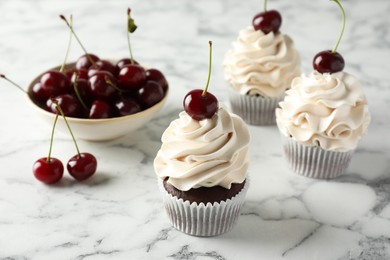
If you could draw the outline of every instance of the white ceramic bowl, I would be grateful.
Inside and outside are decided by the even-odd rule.
[[[87,119],[67,117],[68,122],[76,139],[81,139],[91,141],[106,141],[118,138],[127,134],[141,127],[151,120],[155,115],[163,106],[167,99],[168,94],[168,90],[163,99],[158,103],[147,109],[131,115],[104,119]],[[53,125],[56,115],[43,109],[33,102],[29,95],[26,95],[27,102],[34,108],[37,113],[44,121],[50,125]],[[56,128],[57,129],[64,133],[69,133],[66,125],[62,117],[59,116]],[[45,72],[35,78],[28,86],[28,93],[35,84]],[[68,63],[67,68],[72,67],[75,63]],[[48,70],[59,70],[60,67],[56,67]]]

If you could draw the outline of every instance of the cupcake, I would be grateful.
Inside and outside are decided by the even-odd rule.
[[[180,113],[179,118],[171,122],[169,126],[162,135],[162,145],[154,161],[154,166],[158,179],[158,184],[163,196],[163,200],[168,217],[175,228],[187,234],[197,236],[215,236],[229,231],[236,223],[250,182],[247,177],[248,163],[248,157],[249,133],[245,122],[239,117],[218,106],[218,102],[214,95],[207,91],[207,85],[205,90],[194,90],[189,92],[184,99],[184,111]]]
[[[254,17],[252,26],[248,26],[239,32],[238,39],[232,44],[232,48],[226,54],[223,62],[225,77],[229,84],[229,98],[232,111],[244,119],[248,124],[257,125],[270,125],[275,124],[275,109],[283,98],[286,90],[290,87],[292,79],[300,75],[300,58],[298,53],[294,46],[293,41],[288,35],[282,34],[279,30],[282,18],[278,12],[273,10],[260,13]]]
[[[334,178],[345,172],[350,162],[352,155],[358,144],[359,139],[365,134],[370,121],[370,117],[367,106],[367,101],[361,86],[355,77],[345,72],[325,73],[315,71],[310,74],[298,77],[293,80],[291,89],[286,92],[286,96],[276,111],[277,124],[282,136],[285,156],[291,169],[298,174],[309,177],[325,179]]]
[[[366,97],[361,86],[355,77],[343,71],[345,62],[341,54],[336,51],[342,37],[345,25],[345,13],[341,4],[336,0],[343,16],[343,21],[341,33],[333,49],[322,51],[315,55],[313,62],[314,71],[308,75],[303,75],[294,79],[290,90],[286,91],[286,97],[276,112],[277,125],[281,133],[285,156],[291,169],[296,173],[308,177],[326,179],[334,178],[346,172],[353,154],[361,137],[366,133],[370,120]]]

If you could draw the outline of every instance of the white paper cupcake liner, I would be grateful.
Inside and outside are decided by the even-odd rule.
[[[276,123],[275,109],[279,106],[279,102],[283,100],[285,96],[277,97],[268,97],[249,95],[243,95],[234,90],[232,87],[229,87],[229,98],[231,106],[233,113],[238,115],[247,123],[253,125],[275,125]]]
[[[328,151],[318,147],[310,147],[303,145],[288,137],[282,135],[284,154],[291,169],[298,174],[307,177],[321,179],[330,179],[335,178],[346,172],[351,160],[354,150],[343,152]]]
[[[171,223],[175,228],[184,233],[195,236],[216,236],[229,231],[234,227],[240,214],[241,207],[244,202],[249,185],[249,179],[247,178],[244,186],[240,192],[235,197],[219,203],[215,202],[213,204],[209,203],[206,204],[202,203],[198,204],[194,201],[191,205],[189,201],[184,201],[173,196],[166,191],[163,185],[163,181],[159,179],[158,184],[160,189],[163,194],[163,200],[166,211]]]

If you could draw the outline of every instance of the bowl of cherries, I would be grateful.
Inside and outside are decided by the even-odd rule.
[[[57,113],[56,104],[60,105],[76,136],[81,139],[93,141],[101,141],[115,139],[139,128],[151,120],[156,113],[160,110],[167,99],[168,89],[168,83],[162,72],[154,68],[146,68],[133,59],[130,44],[130,38],[128,38],[130,57],[118,60],[108,59],[102,59],[95,55],[87,52],[74,31],[72,25],[72,20],[68,21],[62,14],[60,18],[65,21],[70,30],[70,37],[75,36],[85,53],[74,62],[66,63],[67,55],[65,57],[65,61],[62,65],[47,70],[33,79],[27,89],[27,100],[44,120],[51,124]],[[134,32],[136,27],[130,16],[130,8],[128,14],[128,27],[129,33]],[[59,130],[68,131],[64,122],[58,125]]]

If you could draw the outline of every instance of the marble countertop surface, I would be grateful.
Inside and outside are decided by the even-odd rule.
[[[238,35],[239,30],[251,24],[252,17],[262,10],[262,1],[206,0],[195,1],[183,0],[160,1],[154,0],[133,1],[75,0],[2,0],[0,4],[0,72],[25,87],[37,74],[62,62],[68,37],[68,30],[58,14],[73,15],[75,29],[88,50],[102,57],[121,58],[128,55],[125,27],[127,7],[131,6],[138,28],[132,39],[135,59],[164,71],[171,86],[171,93],[164,109],[146,126],[131,134],[109,142],[79,142],[80,149],[93,153],[98,159],[98,172],[89,180],[79,183],[66,174],[59,184],[51,186],[42,185],[32,175],[32,162],[47,154],[51,127],[41,121],[25,101],[23,93],[0,80],[0,259],[16,260],[73,259],[185,259],[189,260],[212,259],[224,260],[245,259],[366,259],[390,259],[390,141],[388,137],[390,126],[390,77],[388,62],[390,55],[390,2],[386,0],[360,1],[343,1],[347,16],[345,34],[338,49],[346,61],[345,70],[354,75],[361,81],[368,99],[372,120],[368,133],[361,141],[346,174],[332,181],[315,180],[297,176],[290,172],[282,155],[281,142],[277,127],[249,127],[251,135],[249,172],[252,182],[237,225],[228,233],[217,237],[203,238],[188,236],[172,228],[164,211],[153,168],[153,161],[160,144],[161,134],[182,109],[182,97],[192,88],[203,88],[207,77],[208,41],[212,39],[214,48],[213,71],[210,88],[222,103],[227,103],[226,83],[223,74],[222,63],[224,55]],[[276,0],[267,2],[269,9],[278,9],[283,15],[282,32],[290,35],[301,54],[303,72],[310,73],[313,56],[319,51],[332,48],[341,27],[341,15],[336,5],[330,1]],[[76,152],[69,135],[56,133],[52,154],[65,161]],[[74,40],[69,60],[74,60],[83,53]]]

